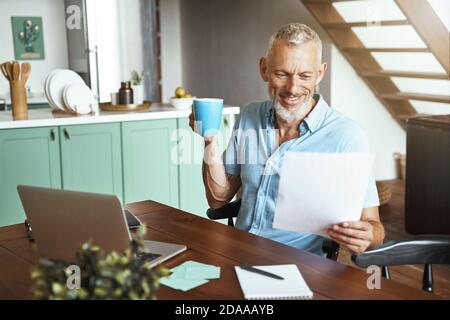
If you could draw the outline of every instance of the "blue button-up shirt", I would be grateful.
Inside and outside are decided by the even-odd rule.
[[[236,176],[240,175],[242,183],[242,204],[236,222],[236,227],[290,246],[318,254],[323,256],[322,245],[324,238],[318,235],[306,234],[272,228],[280,179],[279,174],[284,156],[287,151],[302,152],[370,152],[368,139],[365,133],[357,123],[347,118],[329,106],[321,96],[315,95],[316,105],[306,118],[299,125],[300,137],[284,142],[278,147],[276,143],[276,135],[274,111],[272,101],[249,103],[242,111],[234,126],[233,133],[227,148],[223,156],[226,173]],[[365,200],[364,208],[378,206],[379,202],[375,181],[372,175]],[[308,183],[308,181],[299,181],[299,183]]]

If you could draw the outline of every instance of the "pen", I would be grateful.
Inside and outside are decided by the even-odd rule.
[[[240,265],[239,267],[242,269],[252,272],[267,276],[268,277],[280,280],[284,280],[284,278],[275,274],[259,269],[248,265]]]

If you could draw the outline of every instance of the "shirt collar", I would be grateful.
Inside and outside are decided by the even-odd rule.
[[[305,123],[308,128],[312,132],[316,131],[319,127],[321,122],[327,111],[329,107],[327,103],[320,94],[315,94],[313,98],[316,100],[316,104],[312,110],[304,120],[299,124]],[[275,111],[273,107],[273,103],[271,100],[269,106],[267,110],[266,115],[269,120],[269,122],[275,125]]]
[[[327,103],[324,99],[320,94],[316,94],[315,93],[314,98],[316,100],[316,104],[309,114],[308,115],[304,120],[309,129],[312,132],[316,131],[319,128],[322,121],[329,107]]]

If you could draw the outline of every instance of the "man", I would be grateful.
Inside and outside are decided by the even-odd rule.
[[[322,43],[317,34],[307,26],[299,23],[292,23],[282,27],[271,37],[266,57],[260,58],[260,73],[263,80],[268,83],[270,101],[251,103],[244,108],[234,127],[234,132],[222,161],[216,137],[205,138],[205,151],[203,167],[203,176],[208,202],[211,207],[218,208],[229,202],[242,186],[242,203],[236,223],[236,227],[300,249],[323,255],[322,249],[323,237],[312,234],[305,234],[272,228],[279,183],[279,169],[286,151],[305,152],[364,152],[369,151],[366,135],[356,123],[329,107],[320,95],[314,94],[327,69],[327,64],[321,62]],[[347,221],[340,224],[331,226],[328,232],[330,238],[357,255],[370,248],[382,244],[384,237],[384,229],[379,219],[378,207],[379,203],[375,182],[373,177],[370,182],[360,221]],[[193,117],[191,113],[190,124],[193,129]],[[309,181],[298,181],[305,184]]]

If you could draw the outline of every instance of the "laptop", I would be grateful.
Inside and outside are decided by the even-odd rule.
[[[107,254],[114,250],[118,252],[122,252],[130,247],[131,235],[128,229],[126,215],[117,196],[30,186],[19,185],[17,189],[35,240],[40,256],[59,261],[74,262],[76,253],[84,242],[91,240],[103,249],[104,253]],[[137,259],[138,263],[149,261],[151,268],[171,258],[187,249],[185,245],[145,240],[143,251],[139,253]]]

